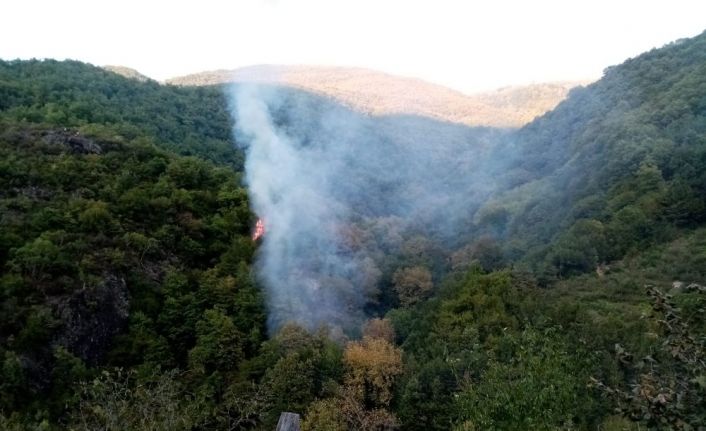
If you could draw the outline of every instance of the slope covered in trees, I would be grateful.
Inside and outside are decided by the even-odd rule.
[[[696,226],[704,221],[706,185],[702,164],[706,150],[706,34],[696,38],[676,42],[661,49],[652,51],[607,70],[603,79],[585,88],[576,89],[568,99],[551,112],[524,128],[501,150],[518,156],[499,173],[512,187],[490,200],[475,218],[482,224],[485,218],[493,224],[491,230],[501,231],[507,240],[507,251],[512,256],[531,263],[549,276],[561,276],[595,269],[596,265],[618,259],[630,252],[675,237],[681,230]]]
[[[42,122],[60,127],[74,127],[86,132],[99,131],[104,128],[125,137],[150,139],[163,148],[184,155],[191,155],[239,169],[243,162],[238,153],[233,151],[232,122],[226,108],[225,96],[219,89],[207,87],[185,88],[161,85],[154,81],[139,82],[100,68],[74,61],[0,61],[0,110],[2,117],[14,121],[37,123]]]
[[[0,137],[1,211],[0,251],[2,309],[0,313],[2,412],[40,408],[54,416],[76,401],[78,387],[71,384],[96,374],[96,365],[141,366],[143,371],[189,365],[194,368],[231,368],[255,352],[264,335],[264,317],[259,293],[253,283],[249,266],[254,248],[249,237],[251,219],[246,195],[233,171],[196,158],[172,155],[143,142],[143,138],[129,140],[112,134],[87,136],[71,130],[3,122]],[[228,356],[214,346],[227,340]]]
[[[484,150],[468,169],[470,178],[493,178],[491,189],[466,192],[478,202],[463,204],[462,229],[451,234],[423,225],[400,230],[398,218],[368,210],[391,189],[398,200],[411,199],[421,190],[412,179],[400,185],[369,182],[368,195],[344,235],[359,249],[368,249],[378,270],[374,301],[366,309],[371,319],[351,332],[327,327],[311,332],[290,324],[266,336],[264,297],[252,267],[258,246],[249,236],[254,219],[241,180],[242,155],[233,147],[226,100],[218,88],[178,88],[127,79],[79,62],[0,62],[0,429],[102,429],[117,430],[272,429],[281,411],[301,412],[304,430],[387,429],[433,430],[528,429],[699,429],[706,422],[706,358],[704,354],[706,275],[706,38],[705,34],[650,52],[607,70],[603,80],[575,91],[554,110],[514,133],[472,132],[450,125],[455,137],[483,137]],[[411,125],[412,118],[383,118],[377,125]],[[436,124],[429,120],[415,125],[431,129]]]

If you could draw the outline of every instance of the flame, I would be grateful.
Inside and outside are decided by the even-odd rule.
[[[255,228],[252,235],[252,241],[256,241],[263,236],[265,232],[265,228],[264,223],[262,219],[258,219],[256,223]]]

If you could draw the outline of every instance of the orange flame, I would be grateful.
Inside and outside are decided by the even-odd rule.
[[[265,228],[264,223],[262,219],[258,219],[257,223],[256,223],[254,231],[252,235],[252,241],[256,241],[263,236],[265,232]]]

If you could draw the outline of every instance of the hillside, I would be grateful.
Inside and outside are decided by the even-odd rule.
[[[553,109],[520,128],[475,127],[411,113],[369,116],[337,97],[364,97],[353,91],[369,72],[355,69],[340,85],[329,75],[329,92],[271,85],[259,94],[248,86],[181,87],[141,81],[75,61],[0,61],[0,430],[272,430],[281,412],[300,412],[305,430],[698,430],[706,421],[706,318],[706,33],[650,51],[606,70],[603,79],[572,91]],[[403,94],[416,84],[438,106],[463,95],[412,80],[386,89],[370,84],[404,109],[421,101]],[[535,103],[534,93],[502,89],[482,103],[503,110]],[[264,222],[264,237],[255,240],[249,235],[259,216]],[[266,83],[274,81],[267,68],[249,71]]]
[[[706,33],[696,38],[677,42],[647,53],[607,70],[603,79],[575,92],[554,110],[521,129],[511,141],[497,150],[519,155],[503,168],[509,189],[491,199],[477,216],[477,221],[489,214],[504,214],[504,222],[491,230],[500,228],[509,240],[510,253],[536,262],[542,259],[548,271],[565,275],[576,270],[585,271],[653,243],[669,239],[670,225],[685,228],[696,226],[704,221],[704,195],[706,180],[699,166],[706,151],[706,98]],[[557,205],[566,210],[557,211]]]
[[[134,79],[141,82],[146,82],[150,80],[150,78],[142,74],[135,69],[123,66],[111,65],[106,65],[102,67],[104,69],[122,76],[130,79]]]
[[[197,86],[221,84],[227,82],[257,82],[289,86],[329,97],[340,103],[362,112],[375,115],[390,115],[403,114],[416,115],[473,126],[506,127],[519,127],[550,110],[566,97],[570,89],[585,82],[569,82],[547,83],[515,87],[507,87],[489,92],[469,95],[418,79],[402,77],[360,68],[262,65],[232,70],[222,70],[202,73],[169,79],[167,83],[182,86]]]
[[[138,137],[152,141],[161,147],[183,155],[196,155],[208,160],[238,168],[243,164],[238,152],[233,152],[232,121],[228,113],[224,94],[216,88],[180,88],[162,85],[152,80],[143,82],[97,67],[74,61],[0,61],[0,116],[12,121],[35,123],[47,123],[56,127],[74,127],[89,132],[106,128],[128,139]]]
[[[601,80],[576,91],[554,109],[497,145],[497,156],[508,162],[490,166],[499,188],[474,215],[471,237],[479,238],[453,255],[452,264],[472,271],[443,281],[439,296],[410,310],[394,310],[388,314],[401,334],[403,350],[414,354],[416,370],[405,382],[400,411],[407,429],[444,429],[445,419],[460,418],[457,430],[468,429],[687,429],[704,424],[704,391],[694,379],[706,373],[705,324],[701,310],[705,303],[703,237],[706,218],[706,186],[704,174],[706,155],[706,35],[681,40],[609,68]],[[466,372],[469,376],[458,392],[440,390],[438,384]],[[493,272],[503,257],[513,263],[511,273]],[[624,417],[596,413],[609,404]],[[429,393],[444,401],[427,403]]]
[[[195,327],[229,321],[225,313],[238,316],[238,322],[230,325],[230,346],[242,359],[253,354],[264,332],[261,299],[252,282],[249,265],[254,248],[249,238],[250,218],[246,192],[239,186],[235,172],[193,157],[182,157],[160,150],[141,137],[126,139],[110,129],[87,135],[72,129],[0,121],[0,186],[0,269],[0,354],[4,359],[0,380],[0,429],[11,429],[2,414],[26,409],[37,402],[45,408],[45,414],[57,415],[77,400],[77,381],[95,376],[96,367],[109,364],[129,368],[145,363],[170,367],[197,360],[209,369],[208,359],[194,359],[200,344]],[[238,290],[228,288],[237,282]]]

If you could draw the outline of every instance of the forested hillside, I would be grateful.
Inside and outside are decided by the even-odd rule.
[[[303,148],[318,148],[311,130],[320,117],[294,118],[297,112],[316,112],[345,126],[354,117],[356,126],[374,138],[369,155],[346,148],[356,140],[331,127],[321,139],[341,146],[344,162],[326,169],[352,175],[330,196],[349,199],[356,210],[336,228],[347,249],[366,257],[362,283],[346,285],[329,274],[323,289],[365,289],[364,323],[354,329],[333,323],[312,329],[283,321],[267,327],[268,300],[259,271],[268,236],[256,241],[250,236],[256,220],[243,180],[243,153],[236,145],[226,95],[219,87],[183,88],[137,81],[77,61],[0,61],[0,430],[139,430],[274,429],[281,411],[301,413],[303,430],[575,430],[702,429],[706,424],[706,225],[706,34],[652,51],[608,69],[601,81],[573,91],[557,108],[515,132],[479,129],[411,117],[366,118],[299,91],[279,104],[275,123],[292,135],[303,130]],[[301,254],[308,266],[296,270],[316,272],[314,255],[329,250],[313,240]],[[434,221],[451,213],[456,231],[441,228]],[[382,162],[364,171],[352,158]],[[386,158],[385,145],[394,147],[396,158]],[[316,204],[299,202],[302,211]],[[446,207],[428,208],[429,201]]]
[[[249,236],[251,221],[246,195],[233,171],[196,158],[171,155],[140,139],[130,140],[113,134],[85,136],[71,129],[3,122],[0,149],[2,231],[0,235],[2,304],[0,319],[3,364],[1,382],[3,412],[35,410],[51,417],[59,417],[79,399],[79,380],[98,375],[97,365],[114,365],[148,374],[183,366],[207,370],[220,366],[209,343],[228,341],[228,367],[255,353],[264,337],[264,311],[249,268],[254,248]]]
[[[161,85],[154,81],[140,82],[100,68],[73,61],[0,61],[0,110],[4,119],[25,122],[41,122],[60,127],[74,127],[86,132],[98,131],[109,126],[111,132],[130,138],[152,139],[160,147],[182,155],[195,155],[204,159],[239,169],[243,163],[238,153],[233,151],[232,122],[227,112],[225,96],[220,90],[212,87],[182,88]]]
[[[595,269],[597,265],[616,260],[631,252],[678,236],[682,231],[702,224],[705,216],[706,177],[702,165],[706,152],[706,35],[691,40],[679,41],[608,69],[603,79],[587,87],[574,90],[571,97],[551,112],[522,129],[501,151],[518,155],[499,175],[509,183],[508,191],[491,199],[476,217],[481,225],[486,218],[491,221],[491,231],[503,231],[508,253],[516,259],[531,263],[546,276],[559,277]]]

